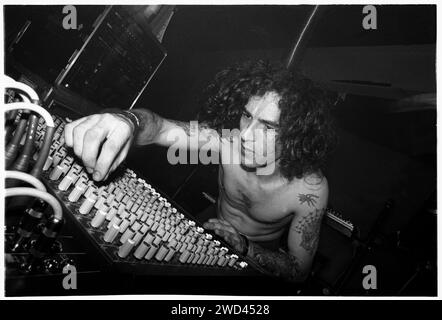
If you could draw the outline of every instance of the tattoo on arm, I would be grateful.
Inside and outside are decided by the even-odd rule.
[[[135,143],[138,145],[145,145],[156,142],[154,141],[161,133],[165,119],[153,112],[147,109],[136,109],[131,111],[136,114],[140,121],[140,125],[137,137],[135,137]],[[205,135],[210,139],[214,138],[217,134],[213,133],[211,128],[204,124],[197,124],[197,122],[189,121],[180,121],[168,119],[166,120],[168,121],[181,128],[182,128],[186,135],[190,137],[196,134],[197,130],[201,131],[206,130]]]
[[[312,194],[298,194],[298,197],[301,204],[308,203],[306,204],[310,207],[315,207],[317,200],[318,198],[319,200],[319,196]]]
[[[208,126],[207,124],[203,123],[199,123],[196,121],[190,121],[188,122],[172,120],[168,119],[168,121],[173,123],[177,126],[183,129],[187,136],[190,137],[194,137],[199,131],[199,134],[198,139],[203,142],[212,141],[212,139],[219,139],[219,137],[216,131]]]
[[[325,209],[316,209],[307,215],[301,218],[300,220],[294,228],[294,231],[301,235],[301,241],[300,246],[304,249],[311,255],[313,255],[317,247],[319,239],[319,233],[321,225],[322,217]]]
[[[153,142],[160,132],[163,125],[164,119],[155,113],[149,110],[145,109],[137,109],[133,110],[130,110],[138,116],[140,123],[139,131],[137,137],[135,137],[135,144],[140,145],[145,145]]]
[[[303,263],[300,259],[293,255],[282,251],[274,251],[263,248],[255,243],[250,242],[248,256],[255,260],[258,264],[271,273],[278,276],[294,282],[304,281],[308,275],[308,272],[302,266]],[[316,250],[319,239],[319,233],[322,219],[325,209],[315,209],[305,216],[300,218],[294,227],[292,227],[294,232],[299,233],[301,237],[300,247],[304,249],[310,256],[313,256]]]
[[[179,127],[183,129],[187,136],[191,137],[191,129],[190,122],[179,121],[175,120],[171,120],[169,119],[168,121],[173,123]]]
[[[304,280],[307,274],[301,270],[300,263],[298,259],[292,255],[287,253],[278,251],[274,251],[260,247],[260,246],[254,243],[250,242],[250,247],[249,254],[251,258],[255,259],[258,264],[268,271],[276,276],[284,278],[290,281],[294,281],[295,282]]]
[[[317,174],[317,173],[308,176],[304,178],[304,182],[308,185],[311,186],[315,186],[320,185],[323,180],[324,176],[321,174]]]
[[[304,178],[303,181],[305,186],[310,190],[319,190],[322,186],[322,184],[324,177],[322,174],[316,173],[315,173]]]
[[[274,274],[294,282],[306,280],[305,279],[308,273],[302,266],[302,262],[296,256],[280,251],[274,251],[263,248],[256,244],[251,242],[248,255],[252,258],[265,269]],[[315,209],[300,219],[293,228],[294,232],[300,234],[301,238],[300,247],[304,249],[310,256],[313,256],[316,250],[319,239],[319,233],[323,214],[326,209]]]

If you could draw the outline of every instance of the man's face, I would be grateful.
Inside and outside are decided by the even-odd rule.
[[[241,164],[246,167],[251,169],[255,169],[260,167],[264,167],[279,157],[280,149],[276,141],[280,114],[280,110],[278,104],[281,97],[275,92],[268,92],[261,97],[257,96],[251,97],[245,107],[240,121],[241,141]]]

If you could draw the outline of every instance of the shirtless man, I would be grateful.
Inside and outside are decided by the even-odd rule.
[[[132,144],[140,146],[154,143],[169,147],[192,148],[190,140],[197,137],[197,149],[206,148],[218,152],[220,161],[217,218],[210,219],[203,225],[222,237],[237,250],[253,259],[270,273],[294,282],[303,282],[308,275],[317,248],[321,222],[328,200],[328,182],[320,169],[333,144],[334,137],[327,110],[328,105],[323,91],[314,86],[312,82],[282,68],[263,61],[258,61],[229,68],[217,74],[213,83],[208,87],[209,97],[199,116],[199,123],[187,123],[163,118],[148,109],[132,109],[131,113],[115,110],[82,118],[67,125],[65,131],[66,143],[83,162],[87,170],[96,181],[104,180],[125,158]],[[280,240],[286,233],[284,248],[271,248],[266,244]],[[222,133],[223,129],[237,129],[238,133],[225,137]],[[188,138],[179,140],[171,139],[172,132]],[[232,152],[225,152],[227,147]]]

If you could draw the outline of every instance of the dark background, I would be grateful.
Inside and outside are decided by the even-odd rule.
[[[307,43],[307,53],[300,67],[305,73],[327,84],[336,79],[369,81],[385,85],[345,86],[338,91],[348,92],[347,99],[333,110],[340,128],[358,137],[398,153],[422,160],[435,169],[436,150],[435,111],[422,108],[412,112],[391,112],[392,106],[398,99],[422,92],[435,92],[435,11],[433,6],[377,6],[378,16],[378,30],[364,30],[361,25],[362,17],[362,6],[330,6],[319,18]],[[236,62],[251,59],[285,60],[312,8],[308,6],[180,6],[171,21],[163,42],[168,52],[168,57],[145,94],[135,107],[147,107],[165,117],[182,120],[193,120],[200,106],[200,97],[205,87],[218,71]],[[166,150],[152,146],[133,152],[129,162],[144,172],[165,191],[173,196],[194,166],[170,166],[165,159]],[[340,50],[345,53],[330,57],[321,52],[321,61],[315,58],[315,50]],[[411,74],[406,72],[411,63],[417,63]],[[417,52],[416,46],[424,48],[425,52]],[[348,55],[353,59],[342,62]],[[393,65],[390,60],[401,60]],[[370,48],[377,50],[376,54],[371,53]],[[394,48],[401,51],[395,56]],[[191,201],[185,204],[192,208]],[[365,92],[356,95],[351,92]],[[351,50],[360,50],[353,54]],[[339,69],[330,66],[339,65]],[[402,82],[395,80],[400,77]]]
[[[364,256],[363,263],[382,267],[383,294],[397,294],[409,278],[414,280],[401,294],[434,294],[436,286],[436,214],[436,112],[435,99],[436,87],[435,70],[436,6],[425,5],[377,6],[377,30],[362,29],[363,6],[322,6],[302,45],[302,56],[295,66],[325,87],[345,98],[331,109],[339,129],[339,146],[327,165],[326,171],[330,186],[330,205],[358,228],[360,240],[378,244],[376,252]],[[267,59],[285,62],[313,6],[267,6],[178,6],[166,31],[162,44],[166,48],[168,56],[137,104],[135,108],[149,108],[164,117],[180,120],[194,120],[199,109],[203,90],[218,71],[234,63],[250,59]],[[217,165],[169,165],[166,156],[167,149],[155,145],[132,149],[127,160],[129,166],[141,172],[157,187],[173,198],[190,213],[196,214],[210,205],[201,192],[217,197]],[[353,257],[354,249],[353,244],[325,228],[321,237],[319,253],[328,263],[321,277],[331,283]],[[5,49],[26,18],[36,16],[45,24],[48,7],[22,6],[5,6]],[[353,277],[354,291],[349,285],[347,293],[359,292],[361,274],[356,273]],[[380,222],[379,218],[387,201],[393,203],[393,210]],[[88,11],[92,17],[100,9],[94,6]],[[429,101],[417,100],[423,94],[430,97]],[[83,19],[87,30],[87,22],[92,19],[86,15]],[[61,12],[60,8],[51,7],[52,12]],[[44,59],[49,55],[41,52],[39,58]],[[80,38],[71,33],[72,41]],[[56,45],[48,50],[58,50]]]

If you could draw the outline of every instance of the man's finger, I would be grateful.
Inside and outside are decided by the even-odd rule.
[[[215,231],[220,231],[230,234],[236,234],[236,232],[233,228],[233,231],[228,227],[218,222],[206,222],[204,225],[205,228],[211,230]]]
[[[226,235],[226,234],[225,230],[221,229],[215,229],[214,231],[216,235],[217,235],[225,239],[227,238]]]
[[[88,117],[84,117],[70,123],[67,123],[64,128],[65,142],[65,143],[67,146],[72,148],[73,146],[74,139],[73,136],[73,129],[78,125],[88,119]]]
[[[215,234],[222,238],[228,243],[232,246],[235,247],[236,250],[239,250],[239,243],[237,237],[233,236],[230,232],[223,230],[219,229],[215,229],[217,230],[214,230]]]
[[[102,126],[98,125],[93,127],[86,131],[84,138],[82,153],[81,157],[86,168],[89,173],[92,173],[95,167],[100,147],[106,137],[108,133],[108,130]]]
[[[228,222],[226,220],[214,218],[212,218],[207,221],[210,223],[215,223],[220,225],[223,226],[224,229],[227,230],[232,233],[237,233],[237,230]]]
[[[98,123],[99,119],[99,117],[91,116],[91,117],[87,119],[78,125],[74,128],[73,129],[73,146],[74,152],[80,159],[82,155],[83,146],[84,142],[84,136],[87,130],[91,128]]]
[[[131,142],[132,142],[129,138],[129,142],[128,140],[125,145],[116,158],[113,163],[107,174],[103,180],[107,180],[108,176],[114,171],[115,171],[118,166],[123,162],[126,157],[127,153],[128,153],[131,146]]]
[[[208,221],[204,223],[204,228],[210,229],[213,230],[216,228],[221,228],[222,226],[217,219],[209,219]]]
[[[222,221],[220,219],[216,218],[211,218],[207,220],[207,222],[212,223],[219,223]]]
[[[237,231],[228,221],[221,219],[219,219],[219,223],[223,225],[226,229],[233,233],[237,233]]]
[[[106,177],[114,161],[126,142],[129,140],[129,136],[122,134],[119,132],[112,132],[107,138],[102,147],[101,152],[97,160],[93,176],[94,180],[99,181]]]

